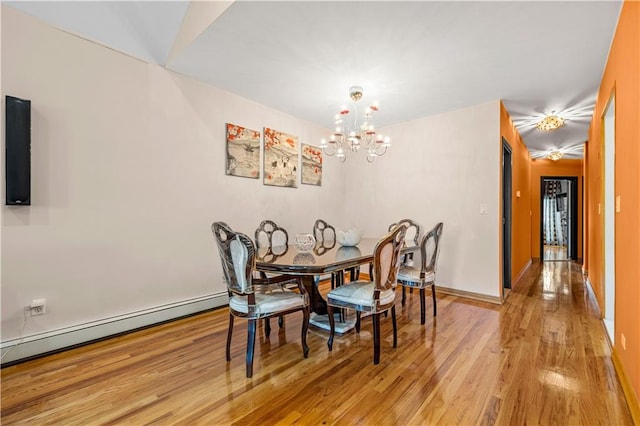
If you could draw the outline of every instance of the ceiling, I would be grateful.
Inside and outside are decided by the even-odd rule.
[[[356,83],[364,88],[364,100],[381,102],[376,118],[377,128],[502,99],[534,158],[554,149],[564,149],[568,158],[582,157],[582,145],[586,140],[593,107],[621,7],[621,1],[534,1],[530,2],[392,1],[237,1],[233,2],[107,1],[75,2],[3,2],[54,26],[148,62],[197,79],[259,103],[330,128],[339,106],[348,103],[348,88]],[[568,119],[564,127],[548,132],[537,130],[534,123],[552,111]]]

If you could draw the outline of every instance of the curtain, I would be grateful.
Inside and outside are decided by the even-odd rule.
[[[557,194],[561,189],[560,182],[556,181],[545,182],[545,189],[543,201],[543,223],[544,227],[543,231],[544,245],[566,245],[566,236],[562,224],[562,219],[564,210],[559,204]]]

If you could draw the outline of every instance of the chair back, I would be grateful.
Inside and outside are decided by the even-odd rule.
[[[233,231],[225,222],[214,222],[212,225],[212,231],[216,240],[221,260],[225,280],[229,291],[234,293],[243,294],[248,294],[253,293],[252,274],[255,264],[255,247],[253,242],[247,235]]]
[[[382,291],[390,289],[395,287],[397,282],[397,275],[401,258],[400,253],[403,246],[406,230],[406,225],[401,225],[395,227],[392,231],[378,241],[374,249],[373,274],[373,280],[377,290]]]
[[[274,222],[270,220],[263,220],[255,232],[255,242],[258,248],[269,247],[269,248],[278,247],[286,247],[288,244],[288,233],[284,228],[280,227]]]
[[[313,234],[317,242],[336,241],[336,231],[334,227],[325,221],[321,219],[317,219],[314,224],[313,229]]]
[[[391,224],[388,229],[389,232],[393,230],[396,226],[400,225],[404,225],[408,228],[405,234],[405,241],[411,242],[413,246],[418,246],[420,237],[420,233],[421,229],[419,224],[414,221],[410,219],[402,219],[396,223]]]
[[[421,248],[422,272],[436,272],[437,264],[437,260],[439,255],[440,239],[443,229],[443,223],[440,222],[424,236],[420,244]]]

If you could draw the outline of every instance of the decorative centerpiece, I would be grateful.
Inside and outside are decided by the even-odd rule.
[[[295,237],[294,244],[297,251],[302,252],[307,252],[311,251],[314,247],[316,242],[315,237],[311,234],[297,234]]]
[[[338,242],[341,246],[347,247],[351,247],[356,246],[360,241],[362,236],[361,231],[354,228],[345,231],[341,230],[336,230],[336,238]]]

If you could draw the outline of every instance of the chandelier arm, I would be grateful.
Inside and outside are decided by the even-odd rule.
[[[334,156],[336,153],[337,152],[335,148],[334,147],[332,151],[328,150],[329,146],[324,146],[326,147],[322,147],[322,152],[328,156]]]
[[[377,156],[383,156],[386,152],[388,147],[383,145],[382,146],[383,149],[382,152],[378,152],[378,150],[376,147],[376,152]]]

